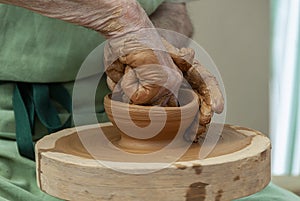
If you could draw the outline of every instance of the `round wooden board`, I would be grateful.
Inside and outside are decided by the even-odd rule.
[[[40,189],[49,194],[65,200],[93,200],[134,201],[146,200],[169,201],[226,201],[250,195],[263,189],[270,181],[270,142],[268,138],[259,132],[251,129],[235,126],[225,125],[221,137],[216,145],[205,159],[199,159],[200,144],[192,144],[181,157],[161,170],[146,174],[130,174],[114,170],[98,160],[119,162],[122,167],[122,159],[108,153],[111,145],[118,147],[117,142],[120,137],[116,128],[110,123],[98,124],[63,130],[45,137],[36,143],[37,181]],[[92,146],[96,146],[101,153],[107,153],[100,156],[91,155],[82,141],[90,141]],[[107,146],[97,140],[99,127],[112,144]],[[135,154],[148,154],[141,152],[131,151]],[[144,162],[145,169],[150,168]],[[202,146],[211,146],[204,143]],[[80,137],[77,131],[80,130]]]

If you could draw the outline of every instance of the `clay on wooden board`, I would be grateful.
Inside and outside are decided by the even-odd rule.
[[[259,132],[251,129],[235,126],[225,125],[222,135],[217,144],[207,158],[199,160],[198,155],[201,144],[191,146],[183,156],[162,170],[148,174],[136,175],[119,172],[111,169],[98,162],[93,157],[85,148],[79,139],[84,136],[102,152],[109,153],[109,146],[102,147],[100,142],[94,143],[100,127],[110,141],[112,145],[119,146],[117,142],[121,136],[118,130],[110,123],[96,125],[92,125],[78,128],[85,133],[79,137],[76,128],[67,129],[45,137],[36,143],[37,173],[38,186],[44,191],[54,196],[68,200],[136,200],[170,200],[174,201],[211,200],[230,200],[252,194],[264,188],[270,182],[270,142],[268,138]],[[118,157],[113,158],[104,155],[103,160],[120,161]]]

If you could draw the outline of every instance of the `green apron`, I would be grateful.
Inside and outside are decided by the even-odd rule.
[[[66,23],[66,22],[48,18],[14,6],[0,4],[0,201],[7,200],[17,201],[60,200],[40,191],[36,184],[35,177],[35,162],[19,155],[16,139],[16,129],[14,107],[14,97],[17,85],[24,85],[31,88],[37,85],[47,88],[53,84],[58,84],[66,89],[71,94],[76,75],[82,63],[88,54],[104,40],[102,36],[95,32],[82,27]],[[242,199],[252,201],[257,200],[284,200],[295,201],[300,200],[294,195],[271,184],[265,190],[250,197]],[[99,121],[101,122],[108,121],[103,108],[103,98],[109,91],[103,78],[99,84],[100,89],[96,95],[96,111]],[[32,141],[37,140],[48,133],[47,128],[35,116],[35,122],[32,129]],[[138,0],[149,15],[151,14],[163,0]],[[65,122],[68,118],[70,114],[62,107],[55,105],[55,108],[61,121]],[[34,108],[38,110],[41,108]]]

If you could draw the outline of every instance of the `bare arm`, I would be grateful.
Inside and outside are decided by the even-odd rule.
[[[0,0],[0,3],[9,4],[25,8],[46,16],[66,21],[75,24],[89,28],[103,34],[108,38],[119,36],[129,32],[133,32],[142,28],[147,28],[152,27],[152,24],[144,11],[135,0],[87,0],[83,1],[79,0]]]
[[[89,28],[105,35],[108,39],[107,47],[105,52],[110,52],[108,61],[126,58],[124,62],[132,62],[135,64],[134,69],[136,77],[133,78],[139,82],[144,80],[143,85],[126,86],[126,83],[130,83],[130,79],[124,77],[122,88],[127,97],[131,99],[134,104],[151,104],[161,97],[167,97],[162,105],[166,105],[173,97],[177,95],[182,79],[182,74],[176,67],[169,55],[163,51],[164,47],[158,34],[155,29],[147,30],[142,28],[152,28],[154,27],[146,13],[136,0],[0,0],[0,3],[4,3],[19,6],[49,17],[58,19]]]

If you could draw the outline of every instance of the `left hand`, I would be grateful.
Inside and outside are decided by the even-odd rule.
[[[218,82],[214,76],[202,65],[198,61],[194,59],[194,51],[190,48],[183,48],[179,49],[173,46],[165,40],[163,40],[165,46],[167,50],[172,58],[174,62],[183,73],[184,77],[188,82],[191,86],[194,91],[198,94],[199,98],[199,108],[200,114],[198,131],[196,137],[192,136],[194,142],[198,141],[202,134],[206,133],[207,126],[210,122],[213,115],[215,113],[219,114],[223,112],[224,106],[224,98],[219,86]]]

